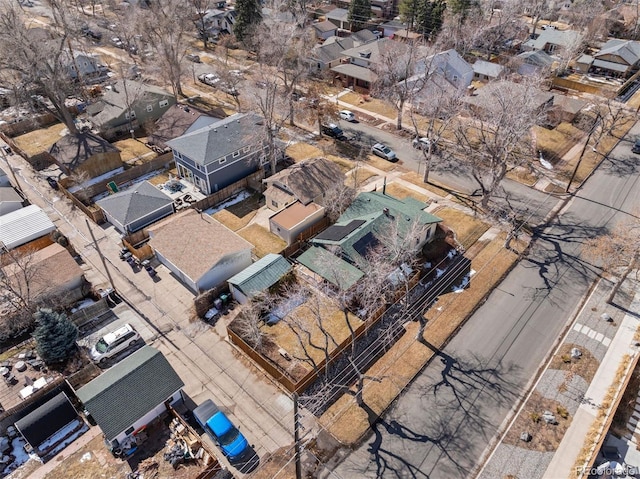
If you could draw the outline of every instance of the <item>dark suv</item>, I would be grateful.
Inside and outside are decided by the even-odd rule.
[[[343,141],[347,139],[347,138],[344,134],[343,130],[334,124],[330,124],[326,125],[322,125],[322,133],[330,137]]]
[[[638,140],[637,138],[632,148],[632,152],[636,154],[640,154],[640,137]]]

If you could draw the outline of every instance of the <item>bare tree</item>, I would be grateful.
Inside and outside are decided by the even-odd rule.
[[[356,190],[342,183],[339,183],[334,185],[325,192],[324,201],[325,214],[334,223],[339,217],[349,206],[355,198],[356,194]]]
[[[607,234],[588,239],[583,246],[583,254],[588,258],[599,261],[604,272],[614,276],[622,270],[606,302],[611,304],[620,287],[632,270],[637,269],[640,256],[640,243],[638,239],[640,232],[640,217],[637,212],[631,218],[618,224]]]
[[[2,270],[0,270],[0,303],[11,305],[13,309],[31,314],[36,311],[32,304],[35,300],[33,289],[38,289],[36,283],[41,281],[42,274],[41,269],[35,261],[35,255],[36,250],[27,249],[25,250],[2,250]]]
[[[272,304],[274,299],[268,295],[260,295],[252,298],[243,306],[241,311],[230,325],[233,330],[250,346],[258,352],[262,352],[269,338],[269,334],[263,326],[263,320],[262,313]]]
[[[517,84],[507,81],[496,82],[484,88],[488,91],[482,101],[470,101],[465,105],[466,118],[458,118],[453,130],[460,154],[470,163],[472,175],[478,184],[482,196],[481,205],[486,208],[491,198],[496,192],[509,169],[530,162],[534,155],[531,146],[531,129],[545,118],[547,104],[545,100],[547,95],[536,88],[536,82],[530,80],[526,83]]]

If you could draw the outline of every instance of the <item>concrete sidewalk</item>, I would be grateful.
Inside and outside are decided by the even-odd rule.
[[[609,347],[604,359],[601,363],[585,395],[585,399],[576,413],[543,477],[549,479],[572,477],[576,475],[573,468],[584,443],[588,431],[597,417],[606,394],[614,381],[617,370],[625,355],[636,356],[639,351],[634,338],[640,324],[640,320],[637,315],[625,314],[621,324]],[[640,291],[636,294],[628,310],[632,311],[640,311]]]

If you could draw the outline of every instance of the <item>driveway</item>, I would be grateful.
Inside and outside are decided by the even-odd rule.
[[[599,273],[598,269],[580,257],[581,244],[586,239],[600,234],[632,212],[640,202],[640,161],[631,159],[628,143],[622,142],[570,202],[556,221],[547,228],[536,232],[536,239],[529,256],[520,262],[462,329],[415,380],[389,413],[374,425],[372,435],[326,477],[402,478],[462,478],[472,475],[488,445],[556,340],[578,309],[580,302]],[[640,135],[640,126],[636,123],[629,137]]]

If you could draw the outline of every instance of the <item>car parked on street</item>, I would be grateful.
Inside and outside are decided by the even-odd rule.
[[[435,143],[432,144],[431,140],[425,137],[416,137],[412,142],[412,144],[413,148],[428,151],[430,146],[431,146],[431,153],[435,152],[436,148],[436,147]]]
[[[187,54],[185,57],[187,60],[196,63],[201,63],[201,59],[200,59],[199,55],[193,54]]]
[[[128,348],[132,347],[138,343],[141,339],[139,334],[130,324],[126,324],[110,333],[106,334],[101,338],[97,342],[90,350],[90,357],[95,361],[103,364],[109,359]]]
[[[640,138],[637,138],[632,148],[632,152],[636,154],[640,154]]]
[[[372,152],[373,154],[391,162],[395,162],[398,161],[396,154],[392,149],[385,145],[381,143],[376,143],[372,148]]]
[[[58,183],[55,178],[48,176],[50,177],[46,177],[46,180],[51,188],[58,191],[59,187]]]
[[[243,458],[246,453],[250,451],[249,444],[244,436],[231,422],[228,418],[210,398],[194,409],[193,416],[199,425],[207,432],[229,460],[231,462],[235,462]]]
[[[327,135],[325,136],[331,137],[343,141],[347,139],[342,129],[335,124],[331,123],[331,124],[321,126],[322,134]]]
[[[206,84],[207,85],[214,87],[220,82],[220,78],[217,74],[213,73],[203,73],[205,74],[201,74],[197,77],[199,81]]]
[[[339,112],[339,117],[343,120],[351,122],[355,122],[356,121],[354,113],[348,110],[342,110],[340,111]]]

